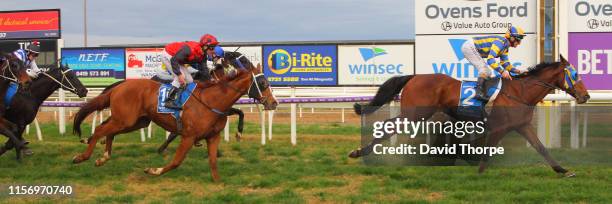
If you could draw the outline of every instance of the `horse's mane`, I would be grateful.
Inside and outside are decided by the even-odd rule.
[[[558,68],[561,62],[543,62],[531,67],[529,67],[525,73],[518,76],[516,77],[518,78],[522,78],[536,75],[544,70],[552,68]]]
[[[220,84],[226,83],[233,80],[239,76],[247,73],[249,71],[247,70],[235,68],[236,72],[228,74],[222,77],[217,82],[213,82],[209,80],[205,82],[198,82],[197,84],[199,88],[206,88]],[[224,53],[224,58],[226,61],[233,60],[241,56],[242,54],[238,52],[229,52],[229,51]]]

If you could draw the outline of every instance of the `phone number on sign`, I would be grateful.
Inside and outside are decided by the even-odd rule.
[[[74,193],[72,185],[10,185],[5,188],[8,195],[21,196],[40,195],[45,196],[49,195],[70,196]]]

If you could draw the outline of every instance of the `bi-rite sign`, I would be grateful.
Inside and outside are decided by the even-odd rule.
[[[52,10],[42,10],[20,11],[0,11],[0,40],[11,39],[32,39],[55,38],[60,38],[60,9],[54,9]]]
[[[609,0],[571,0],[567,2],[568,22],[568,49],[569,61],[574,65],[584,81],[587,88],[591,90],[612,90],[612,2]]]
[[[461,80],[473,80],[477,78],[478,72],[465,58],[461,50],[461,46],[470,39],[476,36],[491,35],[503,35],[512,24],[522,27],[528,35],[518,48],[510,48],[510,60],[518,69],[524,69],[528,66],[536,64],[537,50],[537,0],[504,1],[486,0],[479,1],[459,0],[428,0],[426,1],[415,1],[416,43],[416,74],[442,73]]]
[[[264,46],[263,50],[264,58],[264,73],[272,85],[298,86],[337,85],[337,50],[336,45],[279,45],[275,46]]]

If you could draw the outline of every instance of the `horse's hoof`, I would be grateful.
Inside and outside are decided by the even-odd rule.
[[[104,165],[106,161],[102,158],[100,158],[96,160],[95,165],[97,167],[103,166]]]
[[[235,136],[236,139],[239,143],[241,141],[242,133],[238,132],[237,132]]]
[[[88,144],[88,140],[84,138],[82,138],[81,140],[80,138],[80,143],[84,144]]]
[[[576,177],[576,174],[572,172],[569,171],[567,172],[562,175],[566,178],[571,178]]]
[[[81,156],[83,155],[76,155],[73,159],[73,164],[78,164],[86,160]]]
[[[157,176],[159,176],[161,173],[163,169],[164,168],[147,168],[143,171],[146,173],[150,175]]]
[[[348,156],[351,158],[357,158],[361,157],[361,150],[359,149],[355,149],[357,150],[353,150]]]
[[[22,154],[26,156],[30,156],[33,155],[33,151],[28,148],[24,149],[22,149]]]

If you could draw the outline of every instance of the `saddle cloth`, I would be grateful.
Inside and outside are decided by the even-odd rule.
[[[168,94],[173,85],[169,84],[164,84],[163,82],[160,86],[158,94],[157,112],[160,113],[172,113],[174,117],[179,117],[180,111],[175,109],[166,108],[164,105],[164,101],[168,98]],[[180,94],[180,95],[176,101],[175,104],[182,108],[183,106],[189,99],[196,86],[196,83],[189,83],[186,87]]]
[[[502,80],[499,78],[495,78],[485,82],[485,88],[489,101],[483,101],[476,98],[476,90],[477,82],[473,81],[462,81],[460,89],[459,97],[458,112],[468,116],[480,117],[483,116],[483,111],[486,104],[490,101],[494,101],[502,87]]]

